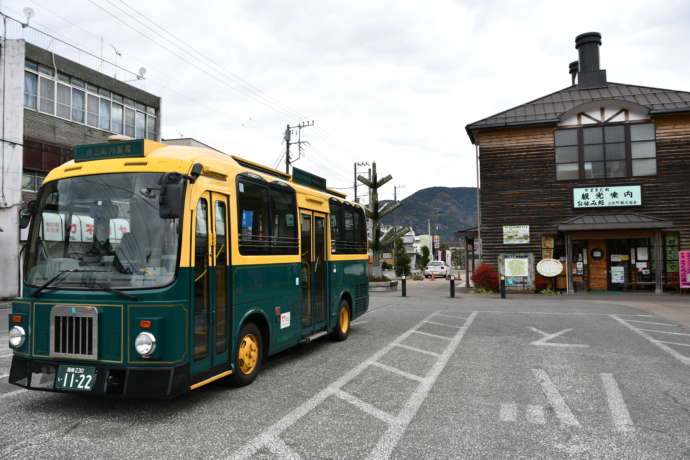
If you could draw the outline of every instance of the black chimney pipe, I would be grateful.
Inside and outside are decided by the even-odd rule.
[[[569,64],[569,72],[571,76],[572,81],[572,85],[575,85],[576,77],[578,73],[579,67],[579,63],[578,61],[574,61]]]
[[[606,71],[600,69],[599,48],[601,44],[601,34],[597,32],[587,32],[577,36],[575,41],[579,56],[578,88],[582,89],[604,87],[607,85],[606,78]],[[571,65],[571,74],[572,72],[572,63]]]

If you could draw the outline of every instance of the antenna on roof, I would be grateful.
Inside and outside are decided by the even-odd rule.
[[[22,11],[23,13],[26,17],[26,22],[21,24],[23,29],[30,25],[29,24],[31,17],[35,15],[35,11],[32,8],[28,7],[24,7]]]

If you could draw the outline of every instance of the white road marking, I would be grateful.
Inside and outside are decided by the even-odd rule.
[[[677,325],[672,323],[665,323],[646,321],[638,320],[626,319],[626,321],[631,322],[637,323],[641,323],[653,325],[668,326],[677,327]]]
[[[526,409],[526,418],[530,423],[537,424],[542,424],[542,425],[546,423],[544,410],[543,406],[539,405],[528,405]]]
[[[471,325],[477,315],[476,311],[470,314],[463,327],[451,340],[451,342],[441,355],[428,373],[424,381],[421,382],[415,391],[397,416],[397,423],[391,424],[386,432],[379,440],[377,444],[367,457],[370,459],[385,459],[389,458],[392,452],[429,393],[435,382],[445,367],[449,359],[456,350],[464,337],[466,332]]]
[[[370,321],[364,320],[355,320],[350,323],[351,326],[360,325],[368,323]]]
[[[424,378],[417,375],[413,374],[407,372],[385,364],[378,362],[373,362],[372,365],[379,367],[390,372],[407,378],[413,380],[420,382],[424,380]]]
[[[0,375],[0,379],[2,379],[10,376],[8,375],[10,374],[2,374],[4,375]]]
[[[281,459],[297,460],[301,459],[300,455],[295,452],[283,441],[279,438],[274,438],[269,440],[269,441],[266,445],[269,451],[276,455]]]
[[[364,412],[388,424],[391,424],[395,422],[395,417],[392,415],[356,397],[349,393],[338,389],[335,391],[334,395],[346,401],[362,410]]]
[[[546,397],[551,406],[554,410],[557,417],[563,425],[576,426],[580,425],[558,390],[546,372],[542,369],[532,369],[533,373],[539,382]]]
[[[441,354],[434,352],[430,351],[421,349],[419,348],[406,345],[402,344],[396,344],[396,347],[404,348],[413,351],[429,355],[438,357]]]
[[[0,354],[0,358],[4,358],[13,356],[13,352],[8,352],[10,353]]]
[[[287,429],[331,396],[344,397],[340,392],[342,387],[361,373],[395,347],[410,336],[430,318],[435,314],[428,316],[384,347],[375,353],[299,406],[284,416],[230,456],[235,459],[242,459],[250,457],[263,447],[268,445],[276,439]],[[463,328],[458,331],[453,338],[445,338],[451,341],[427,375],[395,418],[374,449],[370,454],[370,458],[388,458],[402,435],[424,400],[452,354],[456,350],[465,333],[478,313],[474,311],[468,318]],[[358,401],[356,407],[361,407]],[[226,452],[222,456],[227,456]]]
[[[463,326],[454,325],[451,325],[443,323],[432,321],[425,321],[425,323],[430,324],[432,324],[446,327],[450,328],[459,329]]]
[[[505,404],[501,404],[500,411],[499,415],[502,422],[515,422],[517,419],[517,405],[514,403],[507,403]]]
[[[458,319],[462,320],[466,320],[468,318],[466,317],[457,316],[453,315],[450,315],[442,313],[436,313],[436,316],[442,316],[450,318]]]
[[[660,343],[665,344],[671,345],[682,346],[690,347],[690,344],[686,343],[682,343],[665,341],[659,341]]]
[[[690,334],[670,331],[655,330],[643,328],[637,328],[638,330],[643,331],[659,333],[677,335],[686,336],[690,336]]]
[[[633,326],[628,323],[627,320],[624,320],[616,315],[610,315],[610,317],[614,319],[632,331],[638,334],[653,344],[665,351],[678,360],[682,363],[686,365],[690,366],[690,357],[685,356],[656,339],[652,337],[648,334]]]
[[[634,431],[634,426],[628,410],[619,387],[612,374],[608,373],[602,373],[600,374],[606,395],[609,408],[614,424],[618,432],[627,432]]]
[[[540,330],[534,327],[526,327],[529,329],[542,335],[543,337],[537,340],[530,343],[530,345],[539,346],[566,347],[586,348],[590,345],[582,344],[555,343],[549,341],[564,334],[573,330],[571,329],[565,329],[561,331],[554,333],[550,334]]]
[[[439,338],[451,341],[451,337],[444,336],[430,333],[414,330],[413,333],[424,335],[432,337]]]

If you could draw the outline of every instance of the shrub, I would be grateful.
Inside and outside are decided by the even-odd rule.
[[[386,261],[383,261],[381,265],[382,270],[388,270],[392,269],[392,265],[387,263]]]
[[[369,281],[372,282],[384,282],[391,281],[390,278],[387,277],[383,275],[379,277],[375,277],[370,275],[369,277]]]
[[[495,268],[487,264],[483,264],[476,269],[471,278],[474,283],[475,287],[480,287],[487,290],[495,291],[498,289],[499,281],[498,273]]]
[[[415,274],[413,279],[416,281],[424,280],[424,276],[421,274]]]

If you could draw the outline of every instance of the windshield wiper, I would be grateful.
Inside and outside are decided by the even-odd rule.
[[[59,272],[53,277],[40,286],[37,290],[33,292],[31,296],[34,298],[38,297],[38,296],[44,289],[49,288],[52,283],[63,277],[63,275],[76,271],[76,269],[67,269]]]
[[[61,271],[42,285],[35,291],[30,295],[35,298],[45,289],[53,289],[58,286],[50,286],[55,282],[62,279],[66,274],[75,273],[82,273],[86,272],[90,273],[97,272],[104,272],[100,270],[89,270],[71,269],[67,269]]]
[[[136,301],[140,301],[139,297],[135,296],[129,294],[113,288],[107,285],[100,283],[96,282],[92,284],[96,286],[99,288],[104,290],[104,291],[118,295],[129,300]]]

